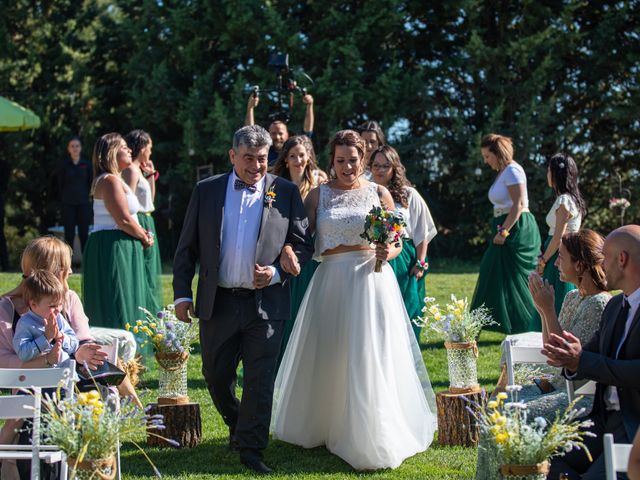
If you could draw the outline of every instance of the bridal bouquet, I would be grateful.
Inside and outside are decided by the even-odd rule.
[[[518,392],[522,387],[518,385],[507,386],[507,390],[511,395],[511,402],[505,402],[509,396],[505,392],[498,393],[496,400],[489,401],[486,406],[473,404],[475,408],[465,407],[476,419],[481,429],[487,436],[491,444],[497,451],[503,475],[512,475],[523,466],[537,467],[539,474],[548,469],[548,460],[555,456],[562,456],[575,448],[583,449],[591,461],[591,456],[583,440],[585,436],[596,436],[585,429],[593,425],[592,420],[579,420],[585,409],[575,410],[575,405],[579,398],[570,403],[564,412],[556,412],[555,421],[549,422],[540,416],[529,422],[527,405],[517,401]]]
[[[626,209],[630,207],[630,201],[623,197],[619,198],[614,197],[609,199],[609,208],[613,209],[615,208]]]
[[[142,320],[137,320],[134,325],[126,324],[124,329],[133,331],[134,334],[142,337],[141,345],[152,344],[156,352],[161,353],[180,353],[189,352],[192,345],[198,337],[198,330],[196,321],[187,324],[178,320],[175,314],[175,306],[171,304],[154,315],[143,307],[138,307],[144,313],[146,318]]]
[[[364,231],[360,236],[364,239],[372,243],[384,243],[389,244],[399,242],[403,235],[406,224],[401,213],[378,206],[374,206],[369,212],[365,220]],[[377,260],[375,266],[375,272],[381,272],[382,260]]]
[[[495,324],[488,309],[482,306],[470,311],[467,299],[458,299],[452,294],[450,303],[446,304],[443,310],[433,297],[425,297],[425,305],[422,310],[423,316],[413,320],[415,324],[421,327],[427,327],[436,332],[444,338],[446,342],[454,343],[475,341],[484,326]]]

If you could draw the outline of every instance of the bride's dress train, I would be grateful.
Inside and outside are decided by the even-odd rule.
[[[437,429],[435,399],[418,345],[415,339],[396,279],[390,266],[385,264],[380,273],[374,273],[375,258],[372,251],[358,251],[325,256],[316,271],[301,305],[289,343],[276,379],[272,428],[274,438],[309,448],[325,445],[331,451],[359,470],[367,470],[398,467],[405,459],[428,448]],[[365,212],[377,197],[372,196],[364,204]]]

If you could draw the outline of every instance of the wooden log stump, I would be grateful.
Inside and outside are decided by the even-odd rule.
[[[482,406],[486,400],[486,394],[483,388],[475,391],[463,394],[455,393],[448,391],[437,393],[436,396],[438,427],[438,441],[440,445],[447,446],[459,446],[474,447],[478,445],[480,433],[479,428],[476,424],[476,420],[470,412],[466,410],[467,406],[475,410],[477,409],[471,402],[465,401],[464,396],[470,401]]]
[[[202,425],[199,403],[167,404],[160,404],[152,403],[148,412],[149,415],[160,414],[164,416],[164,424],[167,428],[154,432],[164,437],[176,441],[180,446],[176,448],[191,448],[196,446],[201,442],[202,436]],[[173,446],[164,440],[153,435],[147,434],[147,445],[154,446],[166,447]]]

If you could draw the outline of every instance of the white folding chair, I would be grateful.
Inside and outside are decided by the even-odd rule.
[[[0,389],[28,388],[33,390],[33,395],[14,395],[0,396],[0,419],[9,419],[32,418],[32,445],[0,445],[0,460],[31,460],[31,480],[39,480],[40,460],[49,463],[61,462],[61,478],[66,480],[68,471],[65,454],[56,446],[40,445],[40,428],[42,388],[54,388],[62,384],[68,398],[73,398],[75,362],[71,361],[69,367],[59,368],[31,369],[0,369]]]
[[[546,364],[547,358],[540,351],[540,347],[528,346],[520,346],[512,344],[510,340],[503,341],[508,384],[511,385],[515,384],[515,377],[514,368],[516,364]]]
[[[107,354],[107,360],[116,366],[118,361],[119,340],[115,337],[111,344],[99,346],[101,351]],[[109,402],[118,412],[120,405],[120,397],[117,389],[110,390],[109,398]],[[116,476],[117,480],[121,480],[120,455],[120,445],[118,440],[116,451],[116,467],[117,471]]]
[[[596,389],[596,381],[588,381],[582,385],[576,388],[576,381],[566,379],[566,388],[569,402],[571,402],[578,396],[594,396]]]
[[[632,445],[630,444],[618,444],[614,443],[614,438],[612,434],[605,434],[603,439],[604,445],[606,480],[616,480],[617,477],[616,472],[627,472]]]

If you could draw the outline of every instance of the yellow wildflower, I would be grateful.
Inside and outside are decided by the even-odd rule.
[[[506,424],[506,420],[507,421],[505,416],[499,416],[496,420],[495,422],[496,424],[501,426]]]
[[[140,320],[137,320],[136,322],[136,326],[142,326],[143,324],[144,323]]]
[[[84,392],[82,392],[78,394],[78,403],[81,405],[86,405],[88,402],[88,393]]]
[[[89,400],[98,400],[101,398],[99,392],[96,390],[92,390],[86,393]]]
[[[501,392],[497,394],[496,398],[499,400],[505,400],[509,397],[508,396],[505,392]]]
[[[501,444],[505,442],[508,438],[508,433],[504,432],[503,432],[496,434],[495,439],[496,443]]]
[[[153,329],[156,329],[157,328],[157,324],[155,323],[150,323],[150,327]]]
[[[496,425],[492,426],[491,426],[489,430],[494,436],[500,433],[501,429],[501,427]]]
[[[127,322],[125,325],[125,330],[129,331],[131,329],[131,325]]]
[[[488,408],[495,409],[498,407],[498,402],[494,400],[490,401],[487,403]]]
[[[134,326],[136,327],[133,327],[133,331],[136,335],[139,331],[139,330],[138,326]]]

